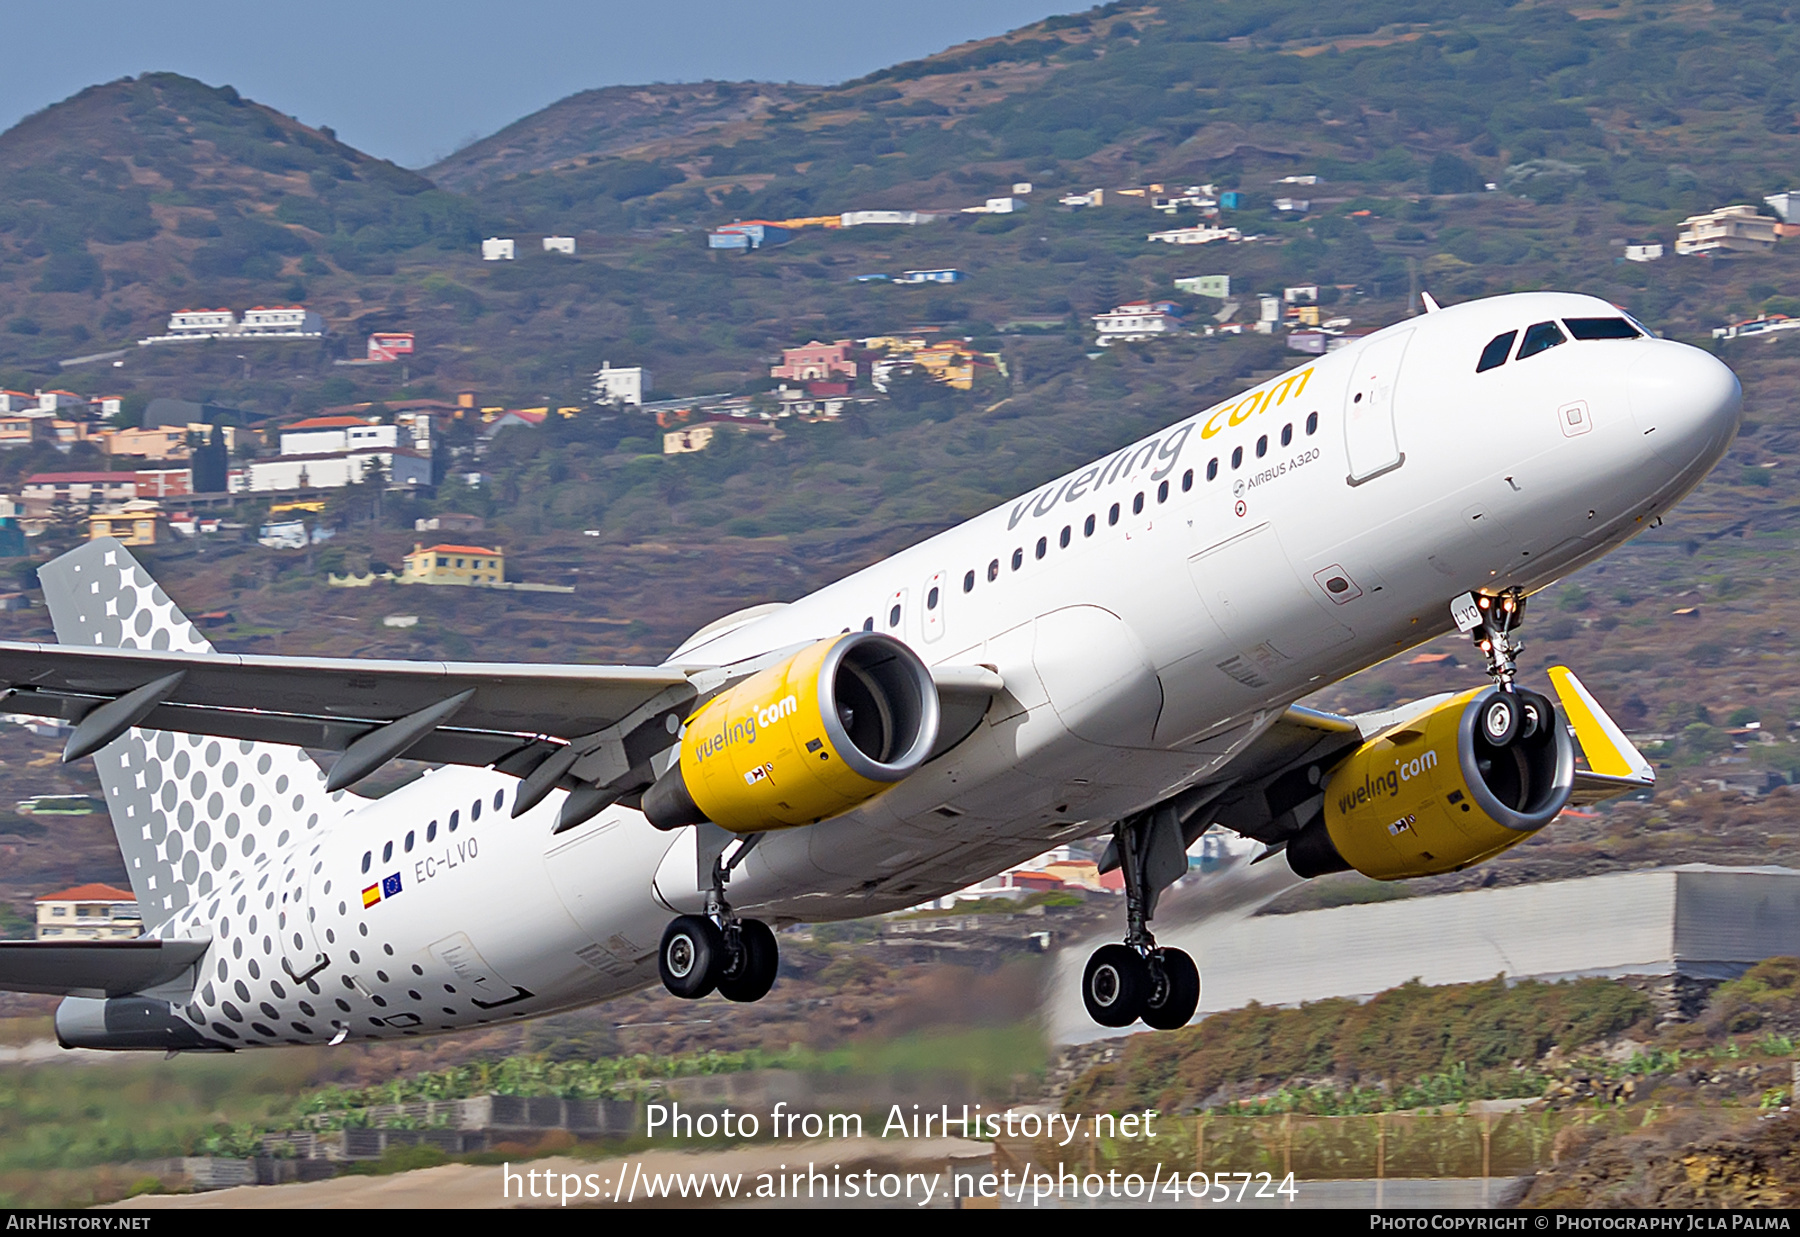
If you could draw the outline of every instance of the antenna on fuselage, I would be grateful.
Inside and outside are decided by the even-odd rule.
[[[1423,306],[1426,313],[1433,313],[1438,311],[1441,307],[1428,291],[1420,291],[1420,298]]]

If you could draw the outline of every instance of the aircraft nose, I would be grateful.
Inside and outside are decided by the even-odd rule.
[[[1681,469],[1703,461],[1709,466],[1723,454],[1739,424],[1743,395],[1736,375],[1718,359],[1699,349],[1672,341],[1653,340],[1631,357],[1628,388],[1634,420],[1659,456]]]

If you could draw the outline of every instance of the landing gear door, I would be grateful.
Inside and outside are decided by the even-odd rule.
[[[1394,396],[1397,376],[1413,331],[1408,330],[1367,347],[1357,356],[1344,411],[1346,450],[1349,468],[1348,483],[1356,486],[1400,467],[1405,458],[1396,437]]]

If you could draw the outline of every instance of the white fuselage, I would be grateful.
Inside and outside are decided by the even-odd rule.
[[[733,907],[776,923],[846,918],[902,907],[966,885],[1213,777],[1297,698],[1451,628],[1447,601],[1468,588],[1541,587],[1629,539],[1696,484],[1723,452],[1737,424],[1737,381],[1706,353],[1654,338],[1568,342],[1478,375],[1475,360],[1493,336],[1553,319],[1619,316],[1605,301],[1564,294],[1515,294],[1412,318],[1204,412],[789,605],[702,633],[671,660],[724,665],[866,626],[899,637],[931,665],[991,665],[1007,686],[968,739],[867,804],[821,824],[767,835],[731,880]],[[429,1033],[582,1004],[655,982],[657,941],[671,913],[700,910],[693,829],[660,834],[623,806],[553,836],[561,793],[514,821],[508,814],[516,778],[448,767],[350,813],[266,875],[184,911],[158,935],[213,934],[219,957],[246,944],[273,985],[229,967],[240,1043]],[[292,972],[322,952],[331,962],[302,984],[280,973],[284,945]],[[363,890],[393,876],[399,886],[365,907]],[[199,981],[222,985],[210,954]]]

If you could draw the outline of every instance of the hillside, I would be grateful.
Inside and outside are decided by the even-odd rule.
[[[371,273],[388,253],[439,242],[460,246],[476,235],[470,206],[434,188],[428,180],[339,143],[329,130],[316,130],[242,97],[229,86],[215,88],[172,74],[148,74],[95,87],[23,121],[0,137],[0,276],[12,354],[30,353],[39,334],[51,331],[72,347],[157,318],[196,294],[208,305],[228,290],[253,289],[257,300],[299,299],[303,277],[327,270],[325,258],[346,272]]]
[[[0,368],[49,375],[57,360],[131,342],[185,304],[252,304],[301,299],[322,310],[350,349],[364,327],[427,326],[422,366],[442,386],[481,385],[507,401],[568,400],[601,358],[652,353],[668,395],[745,383],[793,333],[891,330],[896,316],[974,331],[1021,315],[1092,314],[1113,297],[1168,292],[1168,268],[1141,241],[1164,218],[1127,198],[1085,217],[1053,205],[1069,189],[1208,180],[1246,195],[1233,220],[1266,240],[1205,259],[1243,279],[1356,282],[1397,315],[1412,263],[1433,288],[1455,297],[1550,284],[1595,287],[1669,329],[1689,332],[1769,299],[1715,271],[1700,281],[1614,266],[1608,240],[1663,238],[1686,213],[1784,188],[1800,149],[1800,92],[1784,71],[1798,37],[1775,6],[1523,5],[1472,15],[1439,0],[1370,0],[1329,10],[1229,0],[1200,6],[1111,6],[1057,18],[829,88],[720,83],[584,91],[522,120],[430,169],[442,190],[237,95],[164,73],[92,88],[0,136]],[[693,231],[735,218],[808,215],[869,207],[957,208],[1022,178],[1039,187],[1026,218],[955,217],[916,237],[811,234],[735,269],[727,289]],[[959,297],[922,305],[843,285],[871,267],[943,261],[977,275]],[[578,235],[581,256],[498,269],[473,261],[474,242],[490,233]],[[291,347],[280,354],[281,388],[220,394],[284,406],[338,375]],[[1319,209],[1305,220],[1270,211],[1276,178],[1317,174]],[[147,357],[146,383],[189,374]]]
[[[820,92],[820,87],[772,83],[706,82],[609,87],[576,93],[465,147],[421,172],[438,187],[474,194],[509,176],[569,169],[603,156],[620,155],[642,149],[665,150],[671,143],[700,132],[714,132],[765,118],[775,109],[804,101]]]
[[[1335,183],[1409,184],[1435,192],[1478,190],[1486,180],[1525,190],[1537,201],[1587,195],[1633,208],[1635,223],[1787,176],[1799,144],[1796,89],[1780,68],[1796,37],[1778,5],[1525,4],[1479,12],[1442,0],[1376,0],[1324,9],[1229,0],[1201,5],[1106,5],[897,66],[782,108],[706,145],[684,142],[660,158],[678,164],[686,180],[630,213],[641,219],[691,214],[701,193],[716,204],[764,218],[819,213],[824,191],[868,205],[940,205],[967,196],[968,186],[1027,179],[1058,186],[1102,177],[1166,181],[1216,179],[1263,155],[1297,163]],[[536,213],[536,179],[496,198],[525,219]],[[554,123],[551,110],[512,126],[511,134]]]

